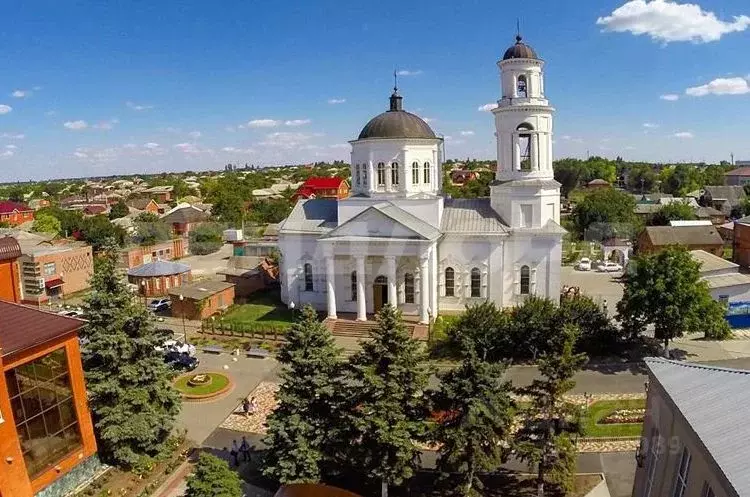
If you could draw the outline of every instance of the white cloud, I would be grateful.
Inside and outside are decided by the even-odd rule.
[[[17,89],[11,93],[11,96],[15,98],[25,98],[30,96],[32,92],[28,90],[23,90]]]
[[[604,27],[604,31],[629,32],[635,35],[649,35],[652,40],[664,43],[686,41],[697,43],[705,43],[719,40],[722,36],[729,33],[743,31],[750,26],[750,17],[743,15],[735,16],[731,22],[719,20],[713,12],[705,11],[697,4],[681,4],[667,0],[631,0],[614,10],[609,16],[597,18],[596,24]]]
[[[289,149],[301,149],[304,147],[308,149],[312,146],[309,143],[313,138],[323,136],[322,134],[312,133],[290,132],[276,132],[274,133],[267,134],[265,140],[258,143],[258,145],[276,148]]]
[[[194,143],[189,143],[180,143],[173,145],[173,148],[184,153],[188,155],[196,155],[206,153],[213,153],[213,150],[208,148],[203,148]]]
[[[287,126],[291,126],[293,127],[305,125],[310,123],[312,121],[309,119],[297,119],[293,120],[288,120],[283,123]]]
[[[31,89],[33,89],[33,91],[40,91],[42,88],[42,86],[35,86]]]
[[[675,94],[665,94],[658,97],[662,100],[669,101],[676,101],[679,99],[679,95]]]
[[[329,148],[334,149],[349,149],[351,146],[349,144],[345,143],[341,143],[339,144],[333,144],[328,146]]]
[[[18,148],[16,145],[10,144],[8,145],[6,145],[5,148],[9,150],[14,150]]]
[[[472,136],[476,133],[472,130],[462,130],[464,131],[460,131],[460,135],[463,136]]]
[[[119,123],[119,119],[116,118],[105,121],[102,121],[93,125],[92,128],[96,129],[105,130],[109,130],[113,129],[114,126]]]
[[[194,139],[200,138],[202,135],[203,134],[199,131],[192,131],[188,133],[188,136]]]
[[[45,115],[51,117],[58,115],[56,114],[58,113],[54,110],[50,110],[50,111],[45,112]]]
[[[256,153],[255,149],[249,148],[239,148],[231,146],[227,146],[229,147],[223,147],[221,150],[224,152],[236,154],[244,154],[248,155]]]
[[[710,94],[715,95],[737,95],[750,93],[750,85],[747,80],[741,77],[734,77],[732,78],[718,78],[713,80],[706,84],[695,87],[687,88],[685,91],[686,95],[697,97],[705,96]]]
[[[157,143],[153,142],[148,142],[143,145],[144,148],[152,150],[155,149],[159,148],[161,146]]]
[[[585,141],[582,138],[574,137],[570,135],[562,135],[560,138],[565,141],[570,141],[576,143],[581,144]]]
[[[672,137],[676,138],[685,139],[689,139],[694,138],[694,134],[692,132],[684,131],[682,132],[676,132],[671,135]]]
[[[479,106],[477,109],[479,111],[488,112],[498,107],[497,103],[490,103]]]
[[[396,75],[403,76],[413,76],[420,75],[424,72],[421,70],[399,70]]]
[[[225,129],[225,131],[232,133],[236,132],[237,128],[233,126],[227,126],[223,129]]]
[[[0,105],[0,115],[6,114],[12,111],[12,107],[7,105],[1,104]]]
[[[346,99],[344,98],[332,98],[327,101],[330,104],[341,104],[346,102]]]
[[[10,157],[14,155],[14,151],[12,150],[6,150],[1,153],[0,152],[0,157]]]
[[[643,127],[647,129],[654,129],[659,127],[659,125],[654,123],[646,122],[642,124]]]
[[[624,150],[635,150],[635,147],[633,146],[626,146],[625,145]]]
[[[275,127],[279,125],[279,121],[271,119],[256,119],[247,122],[245,126],[253,128],[260,128]]]
[[[63,124],[64,127],[68,129],[75,130],[79,130],[87,128],[88,126],[87,122],[83,120],[77,120],[75,121],[68,121]]]
[[[131,109],[137,111],[141,111],[153,109],[155,107],[152,105],[136,104],[136,103],[129,101],[127,103],[126,101],[126,106]]]
[[[24,139],[26,135],[19,133],[12,133],[2,132],[4,133],[0,133],[0,138],[11,139]]]

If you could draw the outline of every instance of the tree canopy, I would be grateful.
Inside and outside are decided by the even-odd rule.
[[[121,218],[129,214],[129,208],[123,200],[119,200],[118,202],[114,204],[111,208],[108,216],[110,220],[115,219]]]
[[[185,497],[240,497],[243,495],[240,476],[230,468],[226,461],[207,452],[201,452],[193,473],[187,477],[187,488],[185,493]]]
[[[680,201],[676,202],[671,202],[662,206],[657,212],[652,215],[648,223],[653,226],[668,226],[670,221],[679,220],[691,220],[698,219],[694,208],[687,202]]]
[[[635,199],[629,194],[612,188],[594,189],[585,195],[582,200],[575,205],[571,216],[579,237],[587,239],[603,240],[614,236],[630,238],[639,222],[634,213],[635,205]]]
[[[35,219],[32,227],[32,231],[46,233],[54,235],[59,235],[61,231],[61,222],[55,217],[50,214],[46,214],[42,213],[35,216]]]

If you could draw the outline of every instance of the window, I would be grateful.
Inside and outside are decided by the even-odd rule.
[[[224,305],[224,297],[223,293],[220,293],[218,296],[218,307],[223,307]]]
[[[67,359],[64,347],[33,361],[19,366],[6,372],[6,379],[15,422],[28,475],[33,479],[82,445],[76,410],[69,378]]]
[[[477,298],[481,296],[481,274],[479,269],[475,267],[471,271],[470,277],[471,279],[471,297]]]
[[[529,266],[525,265],[520,268],[520,294],[524,295],[528,295],[530,292],[530,270]]]
[[[659,430],[652,427],[650,435],[648,451],[648,457],[646,465],[646,471],[647,477],[646,486],[644,490],[643,497],[650,497],[651,492],[655,477],[655,472],[660,454]]]
[[[385,170],[385,165],[383,162],[379,162],[377,166],[377,183],[379,187],[381,187],[385,185],[385,177],[386,179]]]
[[[708,483],[709,482],[704,482],[703,488],[701,493],[701,497],[715,497],[715,494],[712,488]]]
[[[44,273],[46,276],[50,276],[56,274],[56,265],[53,261],[49,263],[45,263],[44,266]]]
[[[527,81],[525,75],[519,75],[517,81],[517,98],[527,98]]]
[[[518,166],[521,171],[530,171],[531,167],[532,145],[531,147],[532,137],[532,133],[525,133],[522,131],[530,131],[534,129],[529,123],[523,123],[517,127],[517,131],[522,132],[518,134],[517,148],[519,161]]]
[[[356,180],[355,184],[358,186],[360,186],[360,167],[359,165],[355,165],[355,172]]]
[[[351,284],[350,290],[351,294],[351,300],[353,301],[357,301],[357,275],[356,271],[352,271],[350,276]]]
[[[529,227],[532,225],[532,221],[533,205],[520,205],[520,227]]]
[[[683,448],[682,454],[678,464],[677,469],[673,491],[672,497],[683,497],[687,486],[691,460],[691,456],[687,448]]]
[[[445,295],[450,297],[454,296],[455,292],[455,273],[453,268],[449,267],[445,271]]]
[[[391,184],[394,185],[399,185],[399,174],[398,163],[394,161],[391,165]]]
[[[305,291],[313,291],[313,276],[312,267],[310,263],[304,263],[304,279]]]
[[[171,284],[170,278],[165,278],[165,289],[167,289],[167,291],[170,287],[170,282]]]
[[[412,167],[412,184],[416,184],[415,185],[419,183],[419,163],[417,162],[413,162]]]
[[[153,280],[155,284],[155,288],[156,290],[160,290],[161,286],[161,282],[160,279],[157,278]]]
[[[415,303],[415,286],[414,277],[412,273],[406,273],[404,276],[404,299],[405,303],[411,304]]]
[[[429,184],[430,182],[431,171],[429,162],[425,162],[423,168],[423,181],[425,184]]]
[[[363,186],[367,186],[368,182],[368,168],[367,164],[362,164],[362,184]]]

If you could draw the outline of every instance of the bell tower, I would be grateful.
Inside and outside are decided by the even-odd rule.
[[[496,180],[491,188],[492,206],[512,228],[541,228],[551,219],[559,223],[559,185],[554,179],[552,164],[552,129],[554,108],[550,106],[544,92],[544,61],[539,58],[533,48],[522,41],[522,37],[518,33],[515,43],[505,51],[503,58],[499,61],[501,98],[493,112],[495,119],[497,147],[497,165]]]

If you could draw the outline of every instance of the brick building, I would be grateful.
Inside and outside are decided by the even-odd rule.
[[[89,410],[77,334],[83,321],[41,311],[13,303],[0,301],[0,371],[0,453],[2,457],[0,468],[0,490],[4,497],[30,497],[44,490],[51,495],[61,494],[91,477],[100,466],[96,457],[96,444]]]
[[[156,215],[160,214],[159,204],[154,200],[150,198],[144,197],[142,198],[138,198],[132,199],[127,202],[127,205],[132,208],[141,211],[145,211]]]
[[[209,214],[195,207],[189,205],[173,209],[165,214],[161,219],[161,221],[171,226],[174,235],[184,237],[188,235],[190,231],[200,224],[207,221],[210,217]]]
[[[637,246],[638,253],[653,253],[670,246],[682,246],[690,250],[702,250],[718,256],[723,256],[724,243],[715,226],[651,226],[646,228],[638,235]]]
[[[733,228],[733,261],[738,264],[744,267],[750,267],[750,216],[739,219],[735,222]]]
[[[8,236],[0,238],[0,300],[15,302],[20,301],[20,281],[19,268],[17,260],[21,255],[21,249],[16,239]]]
[[[235,285],[231,283],[209,280],[192,282],[179,288],[170,289],[169,293],[172,303],[171,312],[173,317],[183,317],[187,319],[205,319],[226,309],[234,303],[235,293]]]
[[[172,260],[181,258],[185,256],[184,240],[180,237],[175,239],[157,243],[157,244],[146,246],[133,246],[123,249],[121,253],[124,266],[129,269],[151,262],[158,259],[165,260]]]
[[[306,180],[297,190],[292,197],[293,202],[300,199],[306,199],[315,198],[320,199],[324,198],[331,199],[343,199],[348,197],[350,190],[349,185],[343,178],[337,177],[311,177]]]
[[[128,282],[136,286],[140,295],[146,297],[167,295],[170,290],[190,282],[191,280],[191,269],[188,265],[175,262],[156,260],[128,270],[127,274],[128,278]]]
[[[11,201],[0,201],[0,223],[6,223],[11,226],[16,226],[26,222],[34,220],[34,210],[25,204]]]

